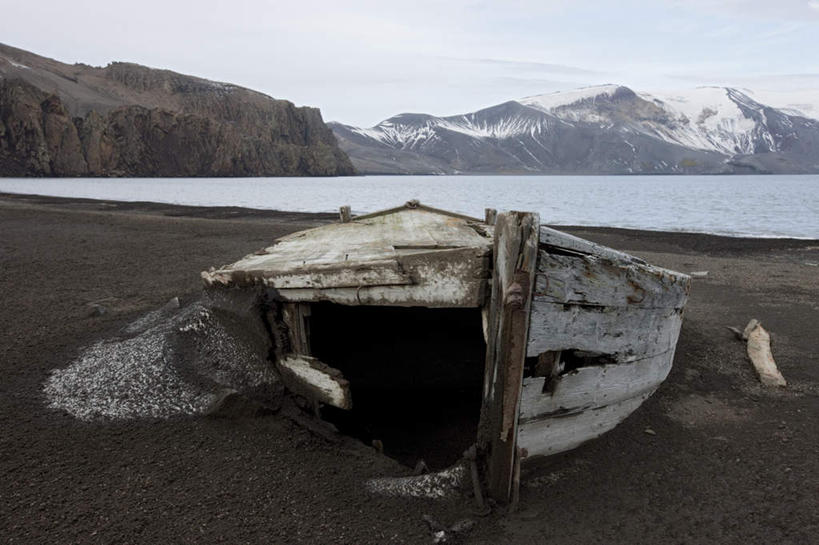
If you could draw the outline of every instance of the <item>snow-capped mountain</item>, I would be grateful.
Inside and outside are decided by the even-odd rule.
[[[779,109],[762,103],[753,92],[731,88],[703,87],[682,92],[638,93],[619,85],[604,85],[522,98],[464,115],[438,117],[422,114],[400,114],[368,129],[330,123],[342,147],[361,173],[720,173],[745,172],[819,172],[819,110],[809,101]],[[786,105],[784,96],[776,100]]]

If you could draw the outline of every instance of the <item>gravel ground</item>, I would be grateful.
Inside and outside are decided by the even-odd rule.
[[[0,363],[3,379],[0,383],[0,541],[12,543],[433,543],[427,514],[447,528],[472,515],[464,501],[390,498],[370,495],[364,484],[367,479],[396,475],[403,470],[370,449],[325,440],[277,415],[230,419],[179,415],[163,418],[140,415],[136,420],[78,419],[68,410],[49,407],[48,385],[136,321],[178,295],[184,308],[200,298],[199,270],[236,260],[283,234],[331,220],[330,216],[220,208],[199,208],[0,195]],[[680,271],[710,271],[706,278],[695,280],[672,373],[661,389],[615,431],[570,453],[533,463],[524,472],[520,511],[481,519],[461,537],[466,543],[819,543],[819,250],[819,241],[766,240],[576,227],[569,231]],[[754,316],[772,333],[774,354],[790,387],[773,392],[759,386],[740,344],[724,326],[742,326]]]

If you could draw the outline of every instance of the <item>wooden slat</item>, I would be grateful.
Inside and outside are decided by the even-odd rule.
[[[360,263],[351,262],[347,264],[328,267],[317,266],[311,269],[285,271],[281,273],[249,270],[243,273],[246,275],[264,277],[263,283],[268,287],[283,289],[310,288],[317,288],[321,289],[345,287],[401,285],[411,284],[412,280],[407,274],[403,272],[397,260],[393,259]]]
[[[288,389],[309,399],[343,409],[352,409],[352,401],[349,383],[343,376],[341,372],[327,365],[315,358],[299,354],[289,354],[277,363],[283,382]]]
[[[547,249],[551,247],[562,249],[582,254],[593,255],[615,261],[632,262],[634,263],[645,264],[644,260],[599,244],[547,227],[541,225],[539,233],[539,241],[541,245]]]
[[[280,301],[326,301],[349,305],[420,306],[445,308],[468,307],[482,307],[486,295],[489,264],[488,257],[489,250],[481,248],[462,248],[447,250],[433,250],[398,253],[397,258],[401,270],[412,281],[408,285],[360,286],[346,288],[324,288],[272,289],[269,296]]]
[[[601,307],[561,304],[535,297],[532,302],[532,308],[527,352],[530,357],[547,351],[578,350],[641,358],[665,352],[676,345],[682,320],[682,309],[660,309],[632,307]]]
[[[682,308],[687,298],[690,282],[688,276],[659,268],[620,260],[616,261],[591,255],[559,255],[542,249],[539,254],[535,293],[542,301],[602,306],[632,306],[646,308]]]
[[[479,448],[484,456],[490,495],[498,502],[507,503],[511,500],[517,437],[519,405],[528,330],[531,297],[536,267],[538,232],[538,216],[532,213],[509,212],[497,215],[495,230],[494,251],[494,271],[489,309],[485,386],[478,440]]]
[[[618,403],[655,390],[667,376],[671,368],[674,350],[633,362],[585,367],[551,379],[547,393],[542,390],[547,377],[530,377],[524,379],[521,400],[520,421],[523,423],[550,415],[567,415]]]
[[[521,448],[525,449],[528,457],[556,454],[568,450],[575,448],[587,441],[595,438],[612,429],[639,407],[652,392],[647,392],[634,397],[596,409],[592,409],[560,418],[547,418],[540,420],[534,420],[520,425],[518,443]]]

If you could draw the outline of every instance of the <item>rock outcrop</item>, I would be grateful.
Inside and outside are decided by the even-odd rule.
[[[114,63],[102,69],[81,64],[68,65],[0,44],[0,176],[329,176],[354,174],[354,169],[316,108],[301,107],[240,87],[126,63]]]

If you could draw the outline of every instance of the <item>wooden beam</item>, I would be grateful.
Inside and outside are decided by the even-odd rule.
[[[351,209],[350,205],[340,206],[339,213],[341,223],[346,223],[350,222],[352,217],[351,214]]]
[[[517,443],[517,427],[528,333],[530,309],[538,255],[538,215],[521,212],[500,213],[496,220],[493,258],[494,268],[489,306],[488,335],[483,402],[477,442],[483,458],[489,493],[498,503],[508,503],[516,492],[513,485]]]

